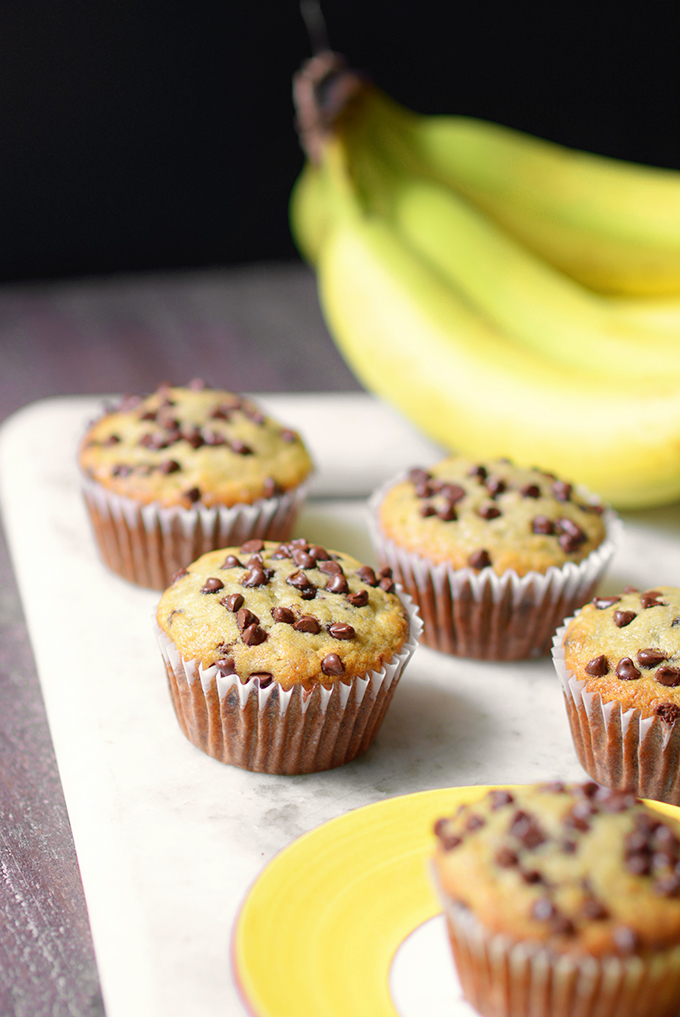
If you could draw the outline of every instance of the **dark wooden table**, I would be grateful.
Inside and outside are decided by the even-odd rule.
[[[150,391],[162,380],[182,384],[196,377],[235,391],[262,392],[352,391],[360,387],[337,353],[322,321],[312,273],[299,264],[264,265],[219,270],[17,286],[0,288],[0,420],[39,398],[63,395]],[[5,542],[0,536],[0,1004],[0,1017],[100,1017],[104,1012],[76,856],[28,636]]]

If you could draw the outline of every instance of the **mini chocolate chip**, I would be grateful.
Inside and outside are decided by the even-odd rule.
[[[230,443],[230,447],[233,452],[239,455],[249,455],[253,454],[253,450],[240,439],[232,439]]]
[[[491,497],[495,499],[506,490],[507,486],[505,481],[497,477],[494,476],[486,478],[485,485]]]
[[[673,725],[680,715],[680,707],[672,703],[660,703],[655,712],[657,716],[668,725]]]
[[[467,831],[472,832],[486,825],[486,821],[483,817],[473,813],[466,818],[465,827]]]
[[[461,485],[449,482],[444,482],[437,486],[437,491],[446,501],[452,505],[456,504],[466,497],[467,492]]]
[[[358,608],[366,606],[369,598],[367,590],[361,590],[356,592],[347,594],[347,601],[355,607]]]
[[[472,466],[469,471],[468,475],[472,477],[476,477],[480,482],[485,480],[488,474],[487,469],[482,464]]]
[[[508,847],[503,845],[498,851],[495,857],[496,863],[501,867],[506,868],[510,868],[518,865],[519,861],[517,854]]]
[[[584,670],[588,675],[595,677],[600,677],[606,675],[609,671],[609,663],[607,657],[603,654],[597,657],[592,659],[585,665]]]
[[[323,673],[328,676],[335,677],[342,675],[345,671],[344,665],[337,653],[330,653],[325,656],[321,662],[321,668]]]
[[[291,609],[281,606],[276,606],[271,610],[272,617],[275,622],[289,624],[293,624],[295,621],[295,614]]]
[[[451,521],[456,521],[458,517],[454,505],[449,502],[445,502],[444,504],[435,510],[437,517],[441,520],[446,522]]]
[[[267,637],[266,631],[257,624],[253,623],[246,627],[242,632],[242,640],[247,645],[257,645],[265,641]]]
[[[236,673],[234,657],[228,656],[215,661],[215,664],[221,675],[225,676]]]
[[[256,537],[245,542],[240,548],[240,552],[246,554],[254,554],[262,552],[265,548],[264,541]]]
[[[296,631],[312,634],[318,634],[321,630],[321,626],[318,620],[312,616],[303,615],[298,620],[294,622],[293,627]]]
[[[264,566],[263,556],[259,553],[255,553],[249,557],[249,558],[245,566],[250,568],[259,566],[260,567]]]
[[[592,601],[593,605],[599,610],[604,610],[616,603],[620,602],[620,596],[607,596],[609,597],[596,596]]]
[[[343,574],[342,569],[338,562],[328,559],[330,560],[323,560],[318,563],[319,570],[326,574],[331,575]]]
[[[479,507],[477,514],[482,518],[486,520],[497,518],[502,514],[500,509],[495,505],[486,504]]]
[[[524,870],[520,873],[524,882],[530,885],[534,885],[543,882],[543,876],[538,870]]]
[[[308,577],[301,571],[296,571],[288,576],[286,583],[300,590],[306,589],[312,585]]]
[[[256,566],[244,574],[240,581],[244,587],[255,587],[265,585],[269,582],[270,578],[268,571],[261,568],[261,567]]]
[[[472,569],[480,570],[490,566],[491,564],[491,559],[487,550],[482,548],[481,548],[471,553],[468,559],[468,564]]]
[[[408,478],[412,483],[427,482],[431,476],[429,472],[421,468],[415,467],[410,470],[408,474]]]
[[[607,909],[601,902],[594,898],[590,897],[585,899],[582,905],[581,910],[583,916],[590,920],[604,920],[609,917],[609,913]]]
[[[228,569],[236,567],[243,567],[241,561],[237,557],[232,554],[226,556],[224,561],[220,567],[222,569]]]
[[[646,609],[656,606],[666,606],[658,599],[661,595],[660,591],[652,590],[641,594],[640,598],[641,606]]]
[[[615,669],[617,677],[618,677],[622,680],[635,680],[641,678],[641,672],[639,671],[630,657],[625,657],[620,659]]]
[[[171,581],[171,585],[180,579],[189,574],[188,570],[184,568],[181,568],[173,575]]]
[[[433,487],[429,481],[425,480],[426,481],[418,481],[415,485],[415,493],[418,498],[423,499],[429,498],[433,493]]]
[[[111,434],[105,439],[100,443],[105,447],[114,445],[120,443],[121,439],[117,434]]]
[[[555,780],[556,781],[551,781],[541,785],[541,790],[548,793],[561,794],[566,792],[566,786],[563,781]]]
[[[198,487],[194,487],[184,492],[183,491],[183,495],[189,502],[194,503],[201,499],[201,492]]]
[[[667,654],[661,650],[656,648],[641,649],[637,652],[636,657],[638,664],[646,668],[653,667],[657,665],[667,658]]]
[[[573,488],[572,485],[561,480],[556,480],[552,486],[552,493],[556,500],[563,502],[569,501],[571,497]]]
[[[308,554],[318,563],[324,561],[330,561],[330,555],[326,549],[319,545],[310,545],[308,549]]]
[[[494,789],[487,794],[491,803],[491,807],[493,811],[512,803],[514,800],[512,794],[505,790],[501,789]]]
[[[169,475],[182,469],[180,465],[176,460],[168,459],[161,462],[159,466],[160,472],[165,475]]]
[[[433,517],[436,513],[434,506],[428,504],[424,504],[420,509],[420,515],[424,518]]]
[[[378,579],[373,569],[369,566],[360,566],[356,571],[357,576],[365,583],[370,586],[374,587],[378,585]]]
[[[342,640],[346,640],[354,638],[356,634],[354,629],[349,623],[338,622],[330,625],[328,628],[330,635],[334,638]]]
[[[232,593],[222,598],[220,602],[229,612],[234,613],[238,612],[240,608],[242,608],[244,601],[244,597],[238,593]]]
[[[301,568],[311,568],[315,567],[315,560],[307,551],[300,549],[294,551],[292,556],[295,563]]]
[[[250,679],[253,679],[257,681],[260,689],[264,689],[270,686],[273,681],[273,675],[268,672],[254,672],[250,674]]]
[[[224,588],[224,584],[217,577],[209,577],[206,581],[203,586],[200,587],[200,592],[206,594],[213,594]]]
[[[533,518],[531,526],[533,533],[541,535],[552,535],[555,531],[554,522],[544,515],[538,515]]]
[[[626,611],[618,610],[614,612],[613,619],[616,626],[620,628],[625,627],[631,623],[636,617],[636,613],[632,611]]]
[[[514,836],[518,838],[523,846],[529,849],[533,849],[545,842],[546,837],[535,818],[522,810],[519,810],[514,814],[510,828],[510,833]]]
[[[649,856],[645,853],[632,853],[625,858],[625,866],[628,871],[635,875],[648,875],[651,870],[651,861]]]
[[[680,685],[680,668],[665,665],[658,668],[653,677],[656,681],[665,686],[670,687],[675,687]]]
[[[347,593],[350,588],[344,575],[337,573],[339,574],[332,575],[326,586],[326,590],[331,593],[340,594]]]
[[[450,851],[456,848],[463,842],[462,838],[454,834],[447,835],[440,835],[440,839],[441,845],[444,851]]]
[[[526,498],[531,498],[535,499],[540,497],[541,492],[539,486],[536,484],[526,484],[521,489],[521,495]]]
[[[280,484],[273,478],[268,476],[263,480],[263,493],[266,498],[270,498],[275,496],[281,494],[283,490]]]
[[[236,619],[237,624],[240,630],[243,631],[251,625],[257,625],[259,622],[259,617],[247,608],[242,606],[241,608],[237,610]]]
[[[379,585],[378,583],[380,589],[387,593],[393,593],[396,589],[394,581],[389,577],[385,576],[379,580]]]
[[[213,447],[226,445],[226,438],[220,433],[210,429],[203,429],[202,434],[203,439],[206,445]]]

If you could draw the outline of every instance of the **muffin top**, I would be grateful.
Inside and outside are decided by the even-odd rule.
[[[468,907],[487,930],[520,940],[531,939],[557,951],[597,955],[642,953],[680,942],[680,824],[642,803],[631,794],[611,791],[592,783],[569,785],[555,783],[507,789],[493,788],[481,801],[461,806],[453,817],[438,820],[435,826],[437,841],[434,864],[437,881],[446,896]]]
[[[324,549],[301,538],[282,544],[253,539],[240,546],[207,553],[178,574],[159,602],[156,621],[185,659],[199,659],[205,668],[215,663],[222,674],[236,674],[243,683],[258,676],[261,688],[276,680],[285,690],[298,683],[309,689],[319,683],[326,686],[377,670],[404,646],[409,633],[409,619],[387,568],[378,574],[349,555]]]
[[[579,562],[602,542],[606,534],[601,504],[553,475],[536,469],[519,468],[506,459],[477,463],[460,456],[445,459],[427,470],[416,468],[388,490],[378,509],[378,519],[383,534],[397,545],[437,564],[448,563],[455,568],[470,567],[478,571],[489,566],[499,575],[511,568],[521,575],[533,570],[544,573],[550,566],[561,566],[568,562]]]
[[[628,588],[620,596],[596,597],[568,624],[563,639],[565,666],[577,679],[586,682],[585,692],[598,692],[605,702],[619,701],[625,709],[639,709],[644,717],[657,715],[670,724],[680,716],[680,589],[666,585],[644,591]]]
[[[152,502],[167,506],[189,507],[199,501],[205,506],[247,504],[298,486],[312,472],[311,458],[298,434],[263,414],[251,400],[223,390],[211,389],[198,379],[187,387],[162,386],[146,397],[128,396],[91,425],[81,442],[78,459],[83,473],[111,491],[144,504]]]

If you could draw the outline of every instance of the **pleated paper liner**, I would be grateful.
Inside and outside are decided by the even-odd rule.
[[[175,573],[205,553],[223,547],[239,545],[252,538],[284,541],[290,538],[298,513],[306,498],[308,488],[305,484],[282,494],[258,500],[251,504],[208,507],[196,505],[191,508],[175,507],[166,508],[154,503],[142,506],[132,500],[110,492],[100,485],[85,478],[83,482],[83,493],[100,557],[107,567],[132,583],[160,591],[169,586]]]
[[[215,665],[204,669],[200,661],[183,659],[170,639],[158,628],[157,634],[166,669],[173,703],[180,727],[188,739],[197,747],[220,761],[252,771],[287,775],[317,772],[345,764],[367,750],[375,738],[405,667],[416,648],[421,626],[416,607],[408,596],[399,593],[409,615],[409,637],[403,648],[378,670],[346,681],[339,680],[326,686],[320,683],[307,691],[299,684],[286,691],[275,681],[263,688],[256,676],[243,684],[237,675],[221,675]]]
[[[442,895],[449,937],[457,970],[466,998],[482,1017],[636,1017],[676,1017],[680,1006],[680,945],[658,950],[647,956],[594,956],[575,953],[559,953],[540,943],[516,941],[507,935],[489,932],[464,905],[450,900]]]

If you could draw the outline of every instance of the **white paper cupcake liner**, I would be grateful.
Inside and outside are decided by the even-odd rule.
[[[142,506],[134,501],[111,492],[87,478],[82,478],[83,494],[100,557],[111,570],[137,585],[159,590],[166,589],[176,572],[209,551],[223,547],[239,545],[253,538],[285,541],[289,538],[299,511],[307,495],[308,485],[304,484],[287,492],[249,504],[209,507],[198,505],[191,508],[175,507],[166,508],[154,503]]]
[[[483,1017],[676,1017],[680,1006],[680,946],[657,950],[650,956],[594,956],[564,953],[560,954],[539,943],[517,941],[506,935],[489,933],[468,908],[441,895],[454,959],[465,997]]]
[[[182,731],[195,746],[216,759],[251,771],[290,775],[317,772],[343,765],[368,749],[375,737],[406,665],[415,651],[421,626],[416,607],[408,596],[400,592],[400,597],[409,615],[409,637],[399,653],[394,655],[379,671],[371,671],[346,683],[338,680],[328,687],[318,683],[309,692],[298,684],[286,691],[276,682],[262,689],[256,677],[243,684],[236,675],[222,676],[215,665],[204,669],[201,661],[183,659],[171,639],[156,625],[159,644],[166,668],[173,704]]]
[[[400,547],[382,533],[378,518],[378,508],[388,489],[404,477],[399,477],[378,490],[369,501],[369,526],[372,543],[381,566],[390,565],[396,579],[418,604],[423,621],[422,642],[435,649],[461,657],[502,661],[518,660],[549,654],[554,631],[564,618],[591,598],[620,541],[623,524],[614,511],[605,510],[606,539],[579,563],[568,562],[561,567],[550,567],[545,574],[533,571],[521,576],[509,569],[500,577],[489,567],[478,572],[469,568],[455,569],[447,563],[434,564],[416,554]]]
[[[564,661],[563,638],[567,627],[577,613],[567,619],[554,635],[552,657],[562,688],[574,745],[580,763],[593,780],[609,788],[632,791],[639,797],[680,805],[680,725],[676,722],[668,723],[658,716],[643,717],[639,709],[624,710],[620,702],[604,702],[599,693],[585,691],[587,682],[576,678],[568,669]]]

